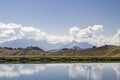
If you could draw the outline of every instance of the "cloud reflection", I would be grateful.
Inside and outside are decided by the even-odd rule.
[[[118,63],[106,63],[108,64],[104,63],[81,63],[79,64],[4,64],[6,65],[1,64],[0,67],[0,75],[1,79],[3,77],[9,77],[7,78],[16,77],[20,77],[22,75],[32,75],[36,73],[40,73],[42,70],[43,74],[44,72],[47,68],[52,69],[53,69],[53,70],[58,68],[62,69],[66,69],[68,72],[69,77],[74,79],[77,78],[82,77],[87,79],[85,80],[102,80],[103,76],[104,76],[104,72],[107,70],[112,71],[116,73],[117,80],[120,80],[120,64]],[[55,73],[58,74],[60,73]]]
[[[45,69],[45,67],[41,65],[29,65],[15,64],[16,65],[10,64],[11,65],[7,64],[9,65],[0,65],[0,77],[19,77],[21,75],[31,75]]]

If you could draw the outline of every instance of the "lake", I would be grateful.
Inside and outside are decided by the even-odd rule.
[[[120,80],[120,64],[118,63],[73,63],[67,64],[62,63],[58,64],[0,64],[0,80]]]

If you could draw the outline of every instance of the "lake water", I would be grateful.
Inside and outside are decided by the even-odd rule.
[[[71,64],[72,63],[68,64],[0,64],[0,80],[120,80],[120,64],[118,63],[75,63]]]

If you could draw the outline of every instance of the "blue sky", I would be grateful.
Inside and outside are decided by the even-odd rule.
[[[80,28],[85,28],[90,25],[93,25],[98,24],[103,25],[106,32],[104,33],[107,35],[111,35],[111,33],[115,33],[116,29],[120,26],[120,0],[0,0],[0,22],[7,23],[12,23],[21,24],[25,26],[33,26],[40,29],[45,32],[46,32],[49,34],[67,34],[69,28],[74,26],[78,26]]]

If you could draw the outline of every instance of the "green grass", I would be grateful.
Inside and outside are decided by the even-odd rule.
[[[87,57],[79,56],[72,56],[74,57],[70,56],[3,56],[5,57],[0,57],[0,60],[4,60],[5,61],[0,61],[0,63],[17,63],[15,62],[20,63],[53,63],[51,62],[58,63],[63,63],[66,62],[64,63],[78,62],[120,62],[120,57],[104,57],[106,56],[99,57],[95,57],[91,56]],[[21,59],[28,59],[28,61],[21,61]]]

